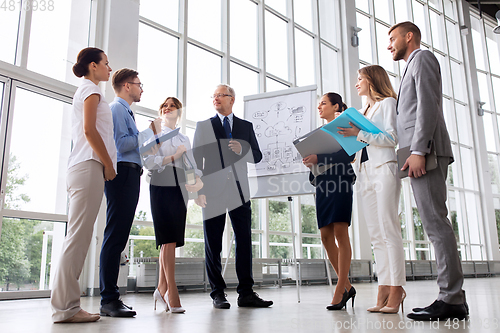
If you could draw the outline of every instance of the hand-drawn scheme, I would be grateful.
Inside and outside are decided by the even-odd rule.
[[[302,158],[293,145],[293,141],[299,137],[309,132],[311,127],[311,95],[308,91],[299,93],[249,101],[252,104],[247,106],[246,114],[246,118],[253,123],[258,142],[263,155],[262,161],[249,169],[249,176],[260,176],[284,174],[309,171],[302,163]]]

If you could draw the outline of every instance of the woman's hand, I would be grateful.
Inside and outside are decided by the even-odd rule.
[[[151,122],[149,128],[152,130],[155,135],[161,132],[161,125],[162,119],[163,118],[159,117],[152,121]]]
[[[345,136],[343,137],[357,136],[360,131],[360,129],[355,126],[352,122],[348,122],[351,127],[347,128],[338,127],[339,131],[338,130],[338,134]]]
[[[187,151],[185,146],[183,145],[179,145],[181,146],[178,146],[176,153],[174,155],[174,159],[178,159],[179,158]]]
[[[199,195],[197,199],[194,200],[197,205],[203,208],[205,208],[207,203],[206,198],[206,196],[204,195]]]
[[[104,166],[103,175],[104,173],[104,179],[105,181],[109,181],[113,180],[116,176],[116,173],[113,167],[113,166],[108,167]]]
[[[335,112],[334,119],[335,119],[343,113],[341,112],[337,112],[339,111]]]
[[[317,164],[318,162],[318,160],[317,155],[313,154],[314,155],[310,155],[302,159],[303,164],[307,167],[310,167]]]
[[[186,184],[185,185],[187,191],[190,192],[198,192],[203,186],[204,185],[199,176],[196,176],[196,183],[192,185]]]

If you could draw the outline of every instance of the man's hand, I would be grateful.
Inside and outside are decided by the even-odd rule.
[[[151,130],[152,130],[155,135],[160,132],[161,132],[161,125],[162,119],[163,118],[159,117],[152,121],[151,120],[150,126],[149,126]]]
[[[425,169],[426,163],[425,156],[423,156],[415,154],[411,154],[408,158],[405,163],[401,169],[403,171],[407,169],[408,167],[408,176],[411,178],[418,178],[426,174],[426,170]]]
[[[203,183],[198,175],[197,177],[196,175],[196,183],[191,185],[187,184],[185,184],[186,190],[189,192],[197,192],[203,187]]]
[[[318,162],[318,160],[317,155],[313,154],[306,157],[302,159],[303,164],[307,167],[312,167],[312,166],[317,164]]]
[[[242,149],[241,143],[236,140],[232,140],[232,138],[229,142],[229,148],[235,153],[239,155],[241,153]]]
[[[203,208],[205,208],[207,203],[206,200],[206,196],[204,195],[198,195],[198,198],[194,200],[197,205]]]

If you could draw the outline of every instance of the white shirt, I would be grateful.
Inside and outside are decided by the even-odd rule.
[[[203,173],[197,169],[190,143],[189,138],[185,135],[179,132],[176,136],[162,143],[158,152],[154,155],[142,155],[143,159],[143,165],[149,170],[156,170],[160,173],[164,170],[167,165],[185,169],[184,164],[188,168],[194,168],[197,175],[201,177]],[[185,157],[176,159],[172,165],[171,161],[163,166],[163,163],[165,156],[170,156],[175,154],[179,145],[184,145],[186,149]],[[160,137],[172,131],[172,129],[166,126],[162,126],[161,132],[143,143],[146,145],[152,141],[156,140],[156,137]]]
[[[229,123],[231,130],[232,132],[233,124],[233,116],[234,114],[232,112],[228,115],[227,115]],[[220,120],[221,120],[221,123],[223,126],[224,118],[227,117],[219,113],[216,114],[218,115]]]
[[[68,169],[79,163],[89,160],[95,160],[102,163],[97,154],[93,151],[84,134],[83,113],[84,101],[90,96],[94,94],[98,94],[100,99],[97,107],[96,122],[95,126],[103,141],[107,151],[113,163],[113,167],[116,172],[117,168],[117,153],[113,135],[113,121],[111,109],[105,100],[98,86],[88,79],[83,79],[82,83],[75,93],[73,100],[72,123],[72,139],[73,149],[69,156]]]

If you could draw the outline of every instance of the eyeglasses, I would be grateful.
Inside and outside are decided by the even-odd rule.
[[[232,95],[228,94],[218,94],[211,96],[212,99],[226,97],[226,96],[233,97]]]
[[[143,84],[141,83],[132,82],[128,82],[126,83],[133,84],[138,84],[141,89],[143,89]]]

